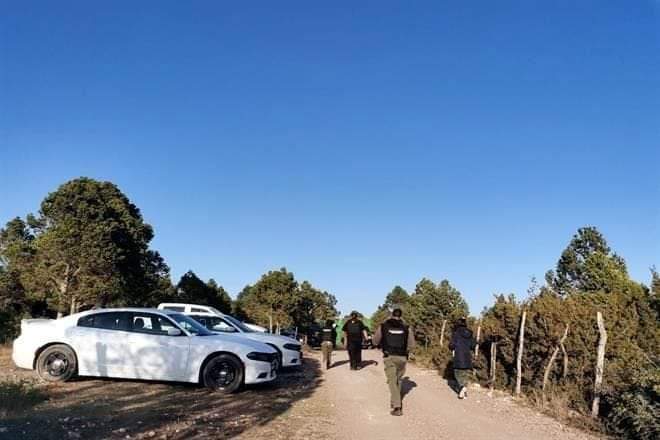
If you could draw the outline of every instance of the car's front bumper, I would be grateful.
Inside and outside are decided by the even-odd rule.
[[[251,360],[246,362],[245,367],[245,384],[251,384],[268,382],[277,378],[277,361],[270,362],[254,361]]]
[[[289,350],[285,349],[282,352],[282,366],[287,367],[300,366],[302,363],[302,351]]]

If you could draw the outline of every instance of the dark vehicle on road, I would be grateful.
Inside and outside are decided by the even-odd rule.
[[[321,346],[322,338],[321,331],[322,329],[320,325],[313,323],[309,328],[307,332],[307,346],[314,348],[318,348]]]

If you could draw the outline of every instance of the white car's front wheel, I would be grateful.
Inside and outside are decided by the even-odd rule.
[[[244,369],[242,363],[234,356],[227,354],[219,354],[208,361],[204,367],[202,374],[203,383],[206,387],[226,393],[231,393],[237,391],[242,385],[244,378]]]
[[[37,373],[41,379],[51,382],[60,382],[69,380],[74,376],[77,368],[77,361],[74,351],[66,345],[58,344],[46,348],[39,354],[36,364]]]

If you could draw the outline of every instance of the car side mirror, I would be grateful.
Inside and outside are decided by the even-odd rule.
[[[169,328],[167,331],[167,335],[170,336],[180,336],[183,334],[181,330],[177,328]]]

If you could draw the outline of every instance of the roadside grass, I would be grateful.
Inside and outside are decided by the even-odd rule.
[[[46,393],[42,390],[37,388],[34,384],[24,380],[14,382],[8,381],[4,382],[0,382],[0,419],[6,417],[11,414],[21,412],[31,408],[47,399]]]

